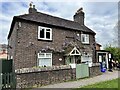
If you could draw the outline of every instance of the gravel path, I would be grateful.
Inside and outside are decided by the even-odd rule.
[[[75,81],[66,82],[54,84],[53,85],[49,85],[41,87],[39,88],[77,88],[83,86],[92,84],[103,81],[114,79],[118,78],[118,71],[109,72],[107,71],[108,72],[104,73],[101,75],[95,77],[83,79]]]

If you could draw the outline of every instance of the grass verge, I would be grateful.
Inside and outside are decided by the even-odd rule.
[[[119,79],[117,78],[118,79],[108,80],[110,81],[105,81],[94,84],[82,87],[78,88],[77,90],[81,88],[118,88],[118,80],[120,80],[120,77]]]

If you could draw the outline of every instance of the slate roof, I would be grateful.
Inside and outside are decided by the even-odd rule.
[[[102,45],[98,43],[95,44],[101,47]]]
[[[95,32],[90,29],[86,26],[84,25],[80,25],[79,23],[72,21],[61,18],[46,14],[39,12],[34,13],[26,14],[18,16],[14,16],[11,26],[10,31],[8,36],[8,40],[12,32],[15,22],[16,19],[19,19],[29,21],[40,23],[50,25],[56,26],[60,27],[74,30],[78,30],[88,33],[95,34]]]

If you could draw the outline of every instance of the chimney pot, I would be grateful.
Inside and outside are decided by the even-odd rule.
[[[31,4],[34,2],[32,2],[28,5],[30,6],[29,9],[29,13],[36,13],[37,11],[38,10],[34,7],[36,6]]]
[[[35,8],[35,5],[33,5],[33,8]]]
[[[32,3],[34,2],[31,2],[29,5],[31,9],[32,7]]]

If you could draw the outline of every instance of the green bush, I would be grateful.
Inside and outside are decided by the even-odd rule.
[[[111,51],[109,52],[113,54],[114,61],[115,60],[116,60],[120,62],[120,48],[118,47],[114,47],[108,46],[104,48],[106,49],[104,50]]]

